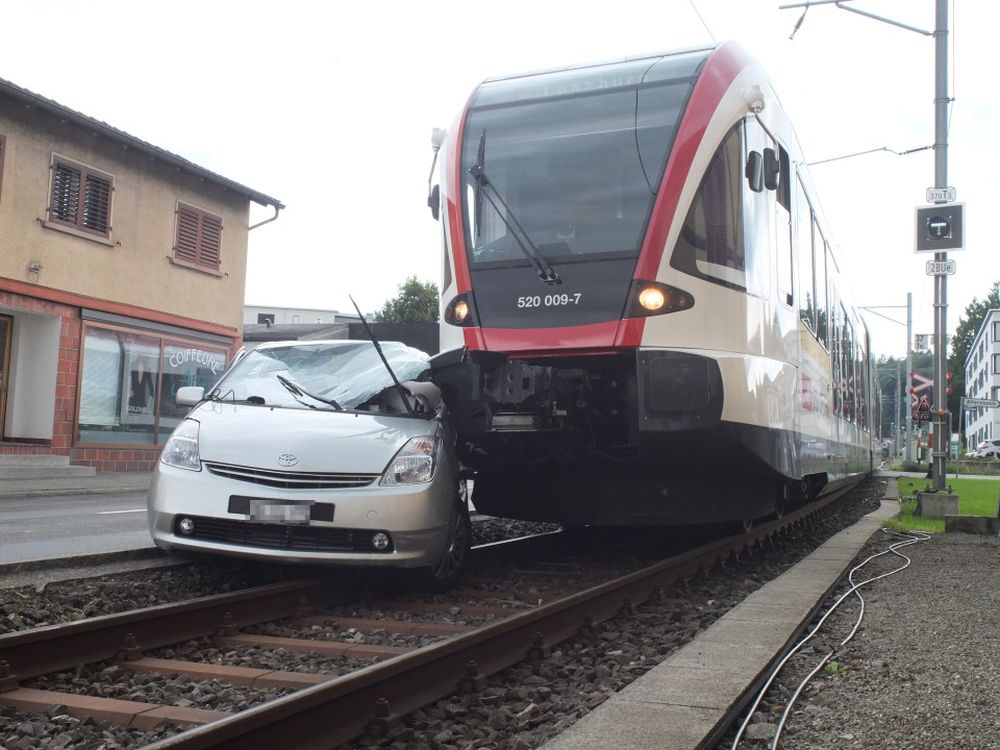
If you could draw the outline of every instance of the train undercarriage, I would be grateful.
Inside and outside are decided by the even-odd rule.
[[[439,355],[434,364],[434,379],[444,393],[458,437],[458,456],[475,473],[475,505],[481,512],[530,520],[596,525],[685,524],[751,520],[771,514],[816,493],[826,476],[800,477],[795,474],[797,443],[793,434],[721,420],[724,386],[715,360],[682,352],[632,350],[616,354],[519,359],[496,353],[455,351]]]

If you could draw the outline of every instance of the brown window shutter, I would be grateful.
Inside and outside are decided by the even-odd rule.
[[[111,203],[113,184],[111,177],[72,163],[59,160],[55,160],[52,165],[52,189],[50,200],[49,216],[50,220],[67,224],[76,228],[97,234],[108,236],[110,231]]]
[[[222,223],[220,218],[207,215],[202,215],[202,233],[201,262],[216,268],[219,266],[221,257],[221,245]]]
[[[6,147],[6,137],[2,134],[0,134],[0,198],[2,198],[2,191],[4,167],[4,162]]]
[[[80,197],[81,179],[81,171],[64,164],[57,162],[54,166],[54,171],[52,180],[51,215],[52,219],[67,223],[76,224]]]
[[[81,221],[84,228],[103,233],[107,233],[109,225],[111,190],[111,181],[92,174],[87,174],[84,185],[84,197]]]
[[[182,207],[177,212],[177,238],[175,252],[176,258],[189,262],[198,262],[199,232],[199,222],[197,212]]]
[[[180,260],[218,270],[221,259],[222,218],[218,217],[188,206],[179,205],[177,212],[177,236],[175,248],[175,257]]]

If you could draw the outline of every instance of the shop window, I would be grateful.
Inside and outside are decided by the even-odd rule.
[[[49,215],[50,222],[70,227],[83,231],[107,237],[110,231],[111,199],[113,188],[113,177],[58,157],[53,159]]]
[[[176,393],[179,388],[185,386],[202,386],[207,392],[221,375],[225,367],[225,352],[208,350],[199,347],[165,342],[163,350],[161,392],[162,396],[159,406],[158,443],[164,443],[174,428],[186,414],[190,407],[176,404]]]
[[[183,385],[211,386],[224,369],[226,351],[166,341],[157,337],[91,326],[85,330],[78,425],[78,443],[147,445],[163,443],[188,409],[175,403],[175,393]]]

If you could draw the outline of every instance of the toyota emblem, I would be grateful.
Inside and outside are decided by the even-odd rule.
[[[285,467],[289,467],[295,465],[298,460],[294,454],[290,453],[283,453],[278,456],[277,460],[278,464]]]

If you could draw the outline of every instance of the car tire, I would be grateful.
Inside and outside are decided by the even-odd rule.
[[[441,591],[448,590],[462,575],[468,562],[471,545],[471,524],[469,516],[467,492],[464,480],[460,480],[453,512],[448,524],[447,539],[441,556],[436,564],[417,570],[417,582],[421,587]]]

